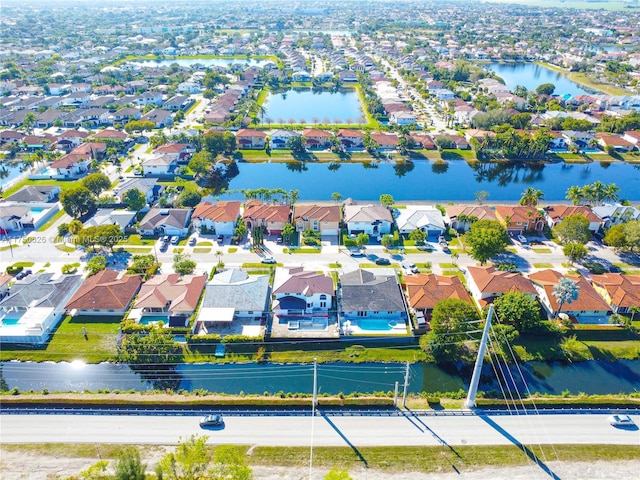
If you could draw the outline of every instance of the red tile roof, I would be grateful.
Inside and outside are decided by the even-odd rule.
[[[470,304],[474,304],[461,281],[457,276],[443,276],[432,274],[418,274],[404,277],[404,282],[407,287],[408,296],[411,307],[417,310],[432,310],[438,302],[450,298],[457,298]]]
[[[69,301],[65,308],[69,310],[75,309],[80,310],[126,310],[140,288],[142,281],[140,276],[134,275],[124,275],[118,279],[119,273],[112,270],[104,270],[86,279],[78,290]]]
[[[291,208],[287,205],[274,205],[250,202],[248,202],[242,217],[244,219],[252,219],[263,220],[266,222],[288,222]]]
[[[198,204],[193,214],[193,217],[204,218],[217,222],[229,222],[237,220],[239,218],[240,210],[240,201],[224,201],[213,204],[209,202],[202,202]]]
[[[634,306],[640,307],[640,275],[625,275],[618,273],[607,273],[600,275],[591,275],[592,284],[606,290],[609,296],[611,304],[620,307],[624,307],[628,308]]]
[[[578,298],[570,304],[566,303],[562,306],[562,311],[568,312],[573,311],[609,311],[610,307],[591,285],[584,277],[571,277],[576,283],[579,288]],[[543,288],[553,311],[557,311],[558,307],[558,303],[556,298],[553,294],[553,287],[558,284],[563,275],[555,270],[548,269],[530,274],[529,277],[532,281]]]
[[[178,273],[173,274],[155,275],[142,285],[137,301],[135,303],[135,308],[156,308],[163,309],[168,305],[168,312],[194,312],[207,280],[207,275],[186,275],[182,278]]]

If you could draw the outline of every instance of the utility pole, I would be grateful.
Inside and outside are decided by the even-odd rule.
[[[476,395],[478,386],[483,363],[483,359],[485,351],[494,308],[493,304],[490,304],[482,335],[480,344],[469,389],[467,398],[464,403],[465,408],[472,409],[476,407]]]
[[[314,358],[313,375],[313,396],[312,403],[311,426],[311,434],[310,449],[309,470],[309,474],[308,479],[311,480],[312,475],[313,463],[313,451],[314,431],[315,409],[317,401],[317,360],[318,359]]]
[[[408,361],[406,363],[406,367],[404,380],[403,401],[403,408],[406,408],[406,402],[407,392],[409,380],[409,371],[410,365]]]
[[[398,403],[399,383],[398,381],[397,381],[395,382],[394,393],[394,407],[398,408],[397,407]]]
[[[318,359],[314,358],[313,375],[313,398],[312,403],[313,401],[312,407],[315,414],[315,408],[317,405],[317,360]]]

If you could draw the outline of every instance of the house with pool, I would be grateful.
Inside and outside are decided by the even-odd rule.
[[[340,278],[338,309],[340,331],[342,335],[405,336],[410,335],[410,329],[408,323],[408,308],[394,269],[377,269],[376,273],[361,268],[353,271],[342,274]]]
[[[142,281],[141,276],[135,275],[121,274],[117,271],[106,269],[86,279],[66,305],[65,309],[74,315],[111,316],[123,316],[141,287]]]

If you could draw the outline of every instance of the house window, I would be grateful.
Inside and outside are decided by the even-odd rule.
[[[387,311],[387,314],[391,315],[392,313],[393,315],[393,311]]]
[[[379,314],[379,311],[374,311],[373,314],[375,315]]]
[[[313,305],[312,303],[308,303],[306,304],[307,308],[311,308]]]
[[[327,298],[328,297],[324,294],[321,294],[320,296],[320,300],[326,300]]]
[[[366,312],[360,311],[358,311],[357,314],[358,317],[364,317],[366,316]]]
[[[322,308],[326,308],[327,304],[326,302],[320,302],[320,307]]]

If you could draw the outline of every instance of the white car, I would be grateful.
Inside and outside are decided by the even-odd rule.
[[[521,243],[525,244],[527,243],[527,239],[526,237],[522,235],[518,235],[517,238]]]
[[[633,421],[630,416],[622,414],[618,414],[607,417],[609,422],[612,426],[631,426],[635,425]]]

